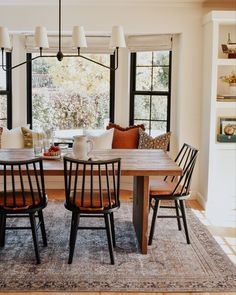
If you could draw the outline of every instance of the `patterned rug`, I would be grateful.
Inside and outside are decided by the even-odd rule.
[[[52,200],[44,212],[49,245],[45,248],[40,247],[41,265],[35,265],[34,253],[30,231],[20,231],[8,232],[6,239],[6,245],[4,249],[0,249],[0,291],[109,291],[164,292],[202,291],[200,292],[232,291],[236,290],[236,269],[215,241],[206,228],[188,208],[188,217],[191,241],[191,245],[187,245],[183,231],[178,231],[176,219],[158,219],[153,246],[149,247],[147,256],[140,254],[131,220],[132,212],[132,203],[122,203],[120,210],[115,213],[115,220],[117,240],[117,247],[115,251],[115,266],[110,265],[109,255],[105,231],[79,231],[72,265],[67,265],[68,253],[68,244],[71,213],[65,210],[62,202]],[[102,221],[83,219],[83,223],[98,223]],[[43,246],[39,235],[40,245]]]

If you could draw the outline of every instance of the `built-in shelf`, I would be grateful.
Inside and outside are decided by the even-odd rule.
[[[217,108],[225,108],[236,109],[236,101],[218,101],[218,99],[216,104]]]
[[[223,66],[225,65],[228,66],[226,65],[231,66],[236,66],[236,59],[232,58],[233,59],[219,59],[221,58],[217,59],[217,65],[223,65]]]
[[[231,142],[224,143],[216,142],[215,147],[217,150],[236,150],[236,143],[229,143]]]
[[[236,42],[236,35],[235,26],[236,22],[235,15],[236,11],[212,11],[206,16],[203,31],[204,31],[203,54],[203,90],[202,127],[202,142],[200,151],[201,161],[200,163],[201,167],[200,182],[203,189],[203,194],[207,200],[207,208],[211,208],[215,206],[222,208],[226,207],[231,208],[232,205],[231,198],[236,195],[235,185],[234,185],[236,177],[235,166],[236,147],[235,136],[222,135],[222,129],[231,122],[235,123],[236,117],[236,95],[231,87],[219,77],[227,76],[236,71],[236,58],[228,58],[227,54],[223,54],[222,48],[222,44],[227,44],[228,34],[230,34],[230,39]],[[224,196],[224,201],[222,204],[222,196]],[[234,120],[227,120],[230,118]]]

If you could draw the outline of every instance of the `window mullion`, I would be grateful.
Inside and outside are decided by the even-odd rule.
[[[136,122],[145,122],[150,134],[152,130],[157,132],[170,130],[170,102],[171,98],[170,94],[171,86],[171,52],[165,51],[167,52],[153,52],[131,53],[131,74],[130,79],[131,83],[130,88],[130,126]],[[137,87],[141,89],[143,88],[147,88],[147,78],[150,82],[149,90],[137,90]],[[158,79],[157,83],[158,89],[161,88],[165,90],[155,90],[155,82]],[[138,65],[132,61],[136,59],[140,61]],[[132,82],[135,81],[137,77],[139,83],[137,84]],[[153,113],[157,107],[157,114],[153,114]],[[138,69],[139,77],[135,71]],[[142,105],[137,105],[139,100]],[[147,96],[147,100],[144,98],[141,96]],[[148,76],[145,70],[149,71]],[[159,71],[158,68],[164,69]],[[157,59],[157,63],[155,63],[156,57]],[[147,101],[147,105],[143,103]],[[160,122],[160,124],[156,123],[153,122]]]

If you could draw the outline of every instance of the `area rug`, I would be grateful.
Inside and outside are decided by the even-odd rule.
[[[191,245],[187,245],[183,231],[178,231],[176,219],[158,219],[153,245],[149,247],[147,255],[142,255],[139,250],[131,220],[132,216],[132,203],[126,202],[122,203],[119,211],[115,213],[115,219],[117,242],[115,253],[115,266],[110,265],[109,255],[105,231],[97,230],[79,231],[72,265],[67,265],[70,221],[71,213],[65,210],[62,202],[51,200],[44,212],[48,240],[48,247],[42,247],[41,236],[39,236],[40,244],[41,265],[35,265],[34,251],[30,231],[20,231],[8,232],[6,239],[6,245],[4,249],[0,249],[0,291],[83,291],[164,292],[198,292],[236,291],[236,269],[215,241],[206,228],[188,208],[188,215]],[[102,221],[83,219],[82,223],[93,223],[97,224]]]

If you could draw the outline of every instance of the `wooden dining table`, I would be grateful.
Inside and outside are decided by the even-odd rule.
[[[150,176],[182,176],[182,169],[162,150],[148,149],[112,149],[108,150],[93,150],[92,159],[98,160],[102,160],[114,158],[121,158],[121,176],[133,176],[133,223],[140,248],[142,254],[146,254],[148,247],[148,225],[149,203],[149,182]],[[21,160],[34,158],[34,153],[32,149],[0,149],[0,160]],[[54,160],[45,159],[43,162],[44,174],[50,176],[64,176],[63,163],[62,159]]]

